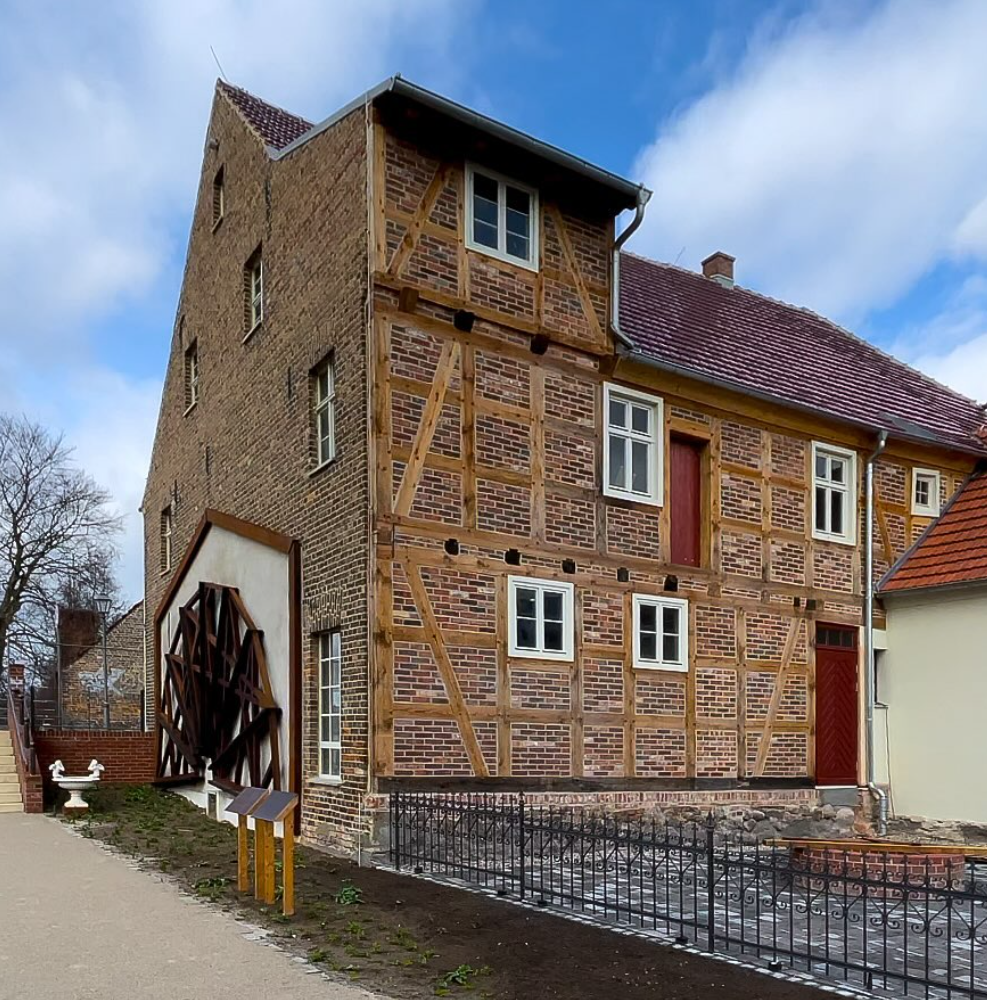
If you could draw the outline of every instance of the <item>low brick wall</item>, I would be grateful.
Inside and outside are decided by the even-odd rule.
[[[155,775],[155,734],[126,731],[90,731],[52,730],[39,732],[34,736],[39,768],[48,793],[52,788],[48,767],[56,760],[61,760],[68,775],[85,774],[92,759],[97,759],[105,768],[102,778],[105,782],[138,784],[151,782]]]
[[[963,853],[926,853],[917,848],[915,852],[821,848],[798,846],[791,850],[791,868],[807,873],[799,880],[815,889],[827,888],[829,892],[845,893],[850,896],[860,896],[866,888],[867,896],[900,897],[904,888],[947,888],[964,879],[966,867]]]

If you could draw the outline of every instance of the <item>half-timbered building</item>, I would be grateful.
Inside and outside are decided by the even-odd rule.
[[[815,801],[820,786],[856,789],[867,782],[863,636],[882,633],[880,610],[867,631],[868,583],[892,566],[984,454],[982,409],[819,316],[736,285],[732,257],[713,252],[698,274],[623,251],[649,200],[644,188],[395,77],[316,125],[221,82],[217,85],[145,501],[146,581],[161,781],[221,796],[248,782],[278,783],[301,791],[301,832],[312,841],[344,843],[368,833],[391,788],[482,788],[611,801]]]

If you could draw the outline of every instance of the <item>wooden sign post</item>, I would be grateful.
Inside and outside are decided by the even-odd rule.
[[[281,791],[271,791],[251,814],[255,822],[255,841],[260,845],[261,833],[263,829],[263,846],[257,847],[256,870],[264,869],[259,877],[260,897],[266,903],[273,903],[276,897],[274,824],[280,821],[283,825],[282,858],[283,866],[283,912],[286,917],[295,913],[294,888],[294,827],[290,818],[300,799],[296,793]]]
[[[267,789],[255,787],[249,787],[242,790],[232,802],[227,806],[225,811],[237,815],[238,819],[237,854],[237,888],[244,893],[250,888],[249,865],[248,818],[267,797],[269,793]],[[259,878],[261,854],[257,828],[255,823],[254,863],[255,867],[255,888],[259,890]]]

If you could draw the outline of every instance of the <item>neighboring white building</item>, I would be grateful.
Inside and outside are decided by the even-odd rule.
[[[884,765],[895,815],[987,823],[987,554],[987,469],[972,476],[939,518],[880,583],[879,593],[887,612],[887,650],[878,663],[878,700],[886,706],[886,726],[877,725],[878,761]]]

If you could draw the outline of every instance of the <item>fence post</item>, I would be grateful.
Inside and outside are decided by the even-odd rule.
[[[708,949],[711,953],[715,951],[715,916],[714,905],[715,901],[714,884],[715,871],[714,860],[714,840],[715,822],[712,810],[707,815],[706,826],[707,883],[707,923]]]
[[[518,813],[520,861],[520,899],[525,900],[526,843],[525,816],[525,799],[524,792],[520,791],[518,799]]]
[[[391,849],[396,870],[401,871],[401,856],[399,834],[399,792],[395,789],[390,792],[391,814]]]

